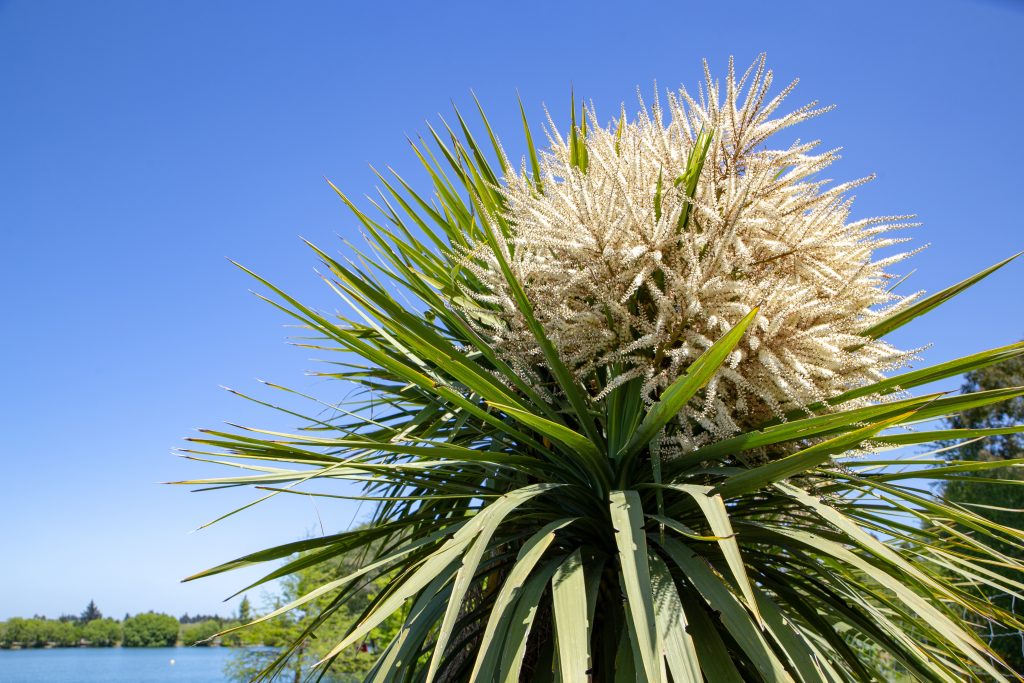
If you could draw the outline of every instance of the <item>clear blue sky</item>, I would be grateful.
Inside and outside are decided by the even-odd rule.
[[[368,164],[412,169],[404,137],[419,132],[454,100],[469,109],[472,87],[517,151],[516,88],[537,122],[545,101],[558,117],[566,113],[570,82],[609,118],[620,100],[633,107],[635,87],[696,85],[703,56],[720,72],[731,53],[744,65],[765,50],[780,81],[802,77],[793,104],[816,98],[839,109],[794,134],[846,149],[832,176],[843,179],[878,172],[878,180],[859,192],[856,215],[917,213],[925,223],[914,239],[934,245],[914,260],[916,286],[934,291],[1022,248],[1024,4],[978,0],[933,2],[769,3],[552,3],[144,2],[27,0],[0,4],[0,279],[7,308],[0,341],[3,387],[0,501],[0,617],[80,611],[91,598],[112,616],[151,608],[175,613],[231,610],[219,602],[246,578],[238,575],[181,585],[180,577],[238,554],[319,532],[318,514],[328,532],[347,527],[360,513],[346,505],[280,499],[199,533],[189,531],[248,498],[242,492],[194,494],[158,481],[215,474],[215,470],[170,455],[194,427],[234,422],[291,426],[217,389],[220,384],[257,392],[256,376],[339,398],[341,389],[307,380],[308,353],[287,346],[283,318],[247,292],[251,283],[224,260],[235,257],[316,305],[335,306],[314,275],[315,258],[298,242],[299,234],[334,250],[355,234],[353,223],[321,178],[326,175],[358,197],[374,188]],[[1024,264],[1012,266],[896,339],[906,345],[935,342],[926,359],[935,362],[1020,338]]]

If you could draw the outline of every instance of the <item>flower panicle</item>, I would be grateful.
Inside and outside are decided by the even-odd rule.
[[[644,398],[650,402],[717,339],[760,303],[760,314],[730,360],[703,392],[703,397],[681,413],[677,447],[690,448],[882,378],[884,372],[906,365],[915,354],[859,335],[862,330],[918,298],[892,292],[893,275],[886,270],[919,250],[878,257],[876,252],[905,242],[891,233],[918,225],[907,215],[851,220],[852,192],[872,177],[836,184],[819,177],[838,157],[838,150],[817,151],[817,140],[773,149],[768,142],[782,130],[830,110],[813,102],[784,115],[774,115],[797,82],[769,98],[773,75],[762,56],[738,78],[732,59],[724,85],[715,80],[705,63],[705,80],[693,97],[684,87],[648,107],[641,98],[637,117],[600,126],[593,104],[586,108],[587,136],[574,136],[586,147],[587,168],[578,165],[572,134],[566,140],[548,114],[548,148],[540,154],[542,192],[525,170],[508,175],[500,189],[512,231],[509,267],[527,291],[537,317],[575,377],[599,402],[628,380],[642,378]],[[534,336],[514,303],[498,261],[486,244],[466,252],[464,264],[485,286],[486,294],[466,293],[473,324],[493,338],[497,351],[525,376],[540,377],[542,360]],[[703,164],[693,182],[686,182],[702,132],[712,134]]]

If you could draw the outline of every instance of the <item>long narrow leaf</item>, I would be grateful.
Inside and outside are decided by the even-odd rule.
[[[906,324],[912,320],[934,309],[1017,258],[1024,252],[1018,253],[960,282],[930,296],[923,300],[862,331],[861,335],[874,339],[879,338]]]
[[[747,328],[759,311],[755,307],[727,333],[710,347],[688,367],[686,372],[664,391],[657,403],[652,406],[632,437],[619,454],[622,459],[632,458],[650,443],[662,428],[676,417],[689,400],[710,380],[739,342]]]
[[[634,491],[612,491],[610,499],[611,521],[616,530],[615,538],[619,554],[621,576],[625,589],[628,608],[627,614],[637,641],[639,651],[635,653],[647,680],[653,682],[661,681],[661,668],[656,648],[657,634],[652,597],[649,589],[651,582],[643,520],[643,511],[639,495]]]
[[[561,673],[561,680],[567,682],[587,683],[589,666],[589,627],[587,615],[587,600],[582,557],[580,551],[576,548],[559,567],[552,579],[552,604],[559,669]]]

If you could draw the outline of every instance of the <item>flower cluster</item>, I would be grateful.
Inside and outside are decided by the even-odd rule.
[[[833,185],[819,174],[837,158],[836,151],[817,151],[818,142],[798,142],[776,149],[766,143],[781,130],[827,110],[812,103],[785,115],[773,116],[796,82],[769,98],[772,75],[761,58],[738,79],[731,63],[723,89],[705,69],[706,81],[695,97],[683,89],[640,109],[636,119],[601,127],[591,106],[584,124],[567,141],[549,120],[549,148],[540,155],[541,187],[525,169],[507,176],[501,188],[512,237],[501,248],[565,364],[598,401],[625,382],[640,379],[645,399],[652,400],[706,349],[757,305],[761,311],[739,346],[696,402],[682,414],[677,432],[665,445],[672,450],[687,449],[881,378],[884,371],[904,365],[913,355],[859,333],[914,298],[894,295],[887,267],[910,254],[876,257],[876,251],[906,241],[889,233],[910,225],[903,216],[850,221],[851,190],[869,179]],[[543,357],[512,296],[494,252],[483,244],[466,254],[465,264],[485,286],[464,306],[504,359],[531,381],[544,384]]]

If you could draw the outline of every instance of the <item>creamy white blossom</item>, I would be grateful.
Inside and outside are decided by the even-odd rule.
[[[784,129],[827,110],[812,103],[787,114],[774,116],[796,81],[771,97],[772,73],[761,58],[738,79],[731,63],[723,89],[708,73],[695,98],[683,88],[648,107],[641,101],[638,116],[601,127],[592,106],[586,114],[585,163],[574,162],[573,140],[563,138],[549,118],[549,147],[540,157],[542,191],[527,170],[507,175],[501,187],[512,237],[502,250],[564,362],[599,401],[624,382],[639,377],[645,400],[652,400],[696,358],[757,305],[761,311],[734,354],[680,419],[681,430],[665,445],[688,448],[884,377],[885,371],[905,364],[912,354],[858,334],[913,298],[892,294],[893,277],[886,269],[909,254],[875,257],[878,250],[905,241],[889,233],[908,224],[906,215],[851,221],[851,190],[869,179],[833,184],[819,176],[837,157],[836,151],[818,151],[818,143],[796,141],[787,146],[771,147],[770,139]],[[502,357],[535,383],[543,380],[543,356],[517,307],[491,248],[481,244],[466,255],[465,264],[484,284],[486,293],[467,293],[474,301],[465,307]],[[711,141],[692,198],[687,197],[686,166],[703,132]]]

